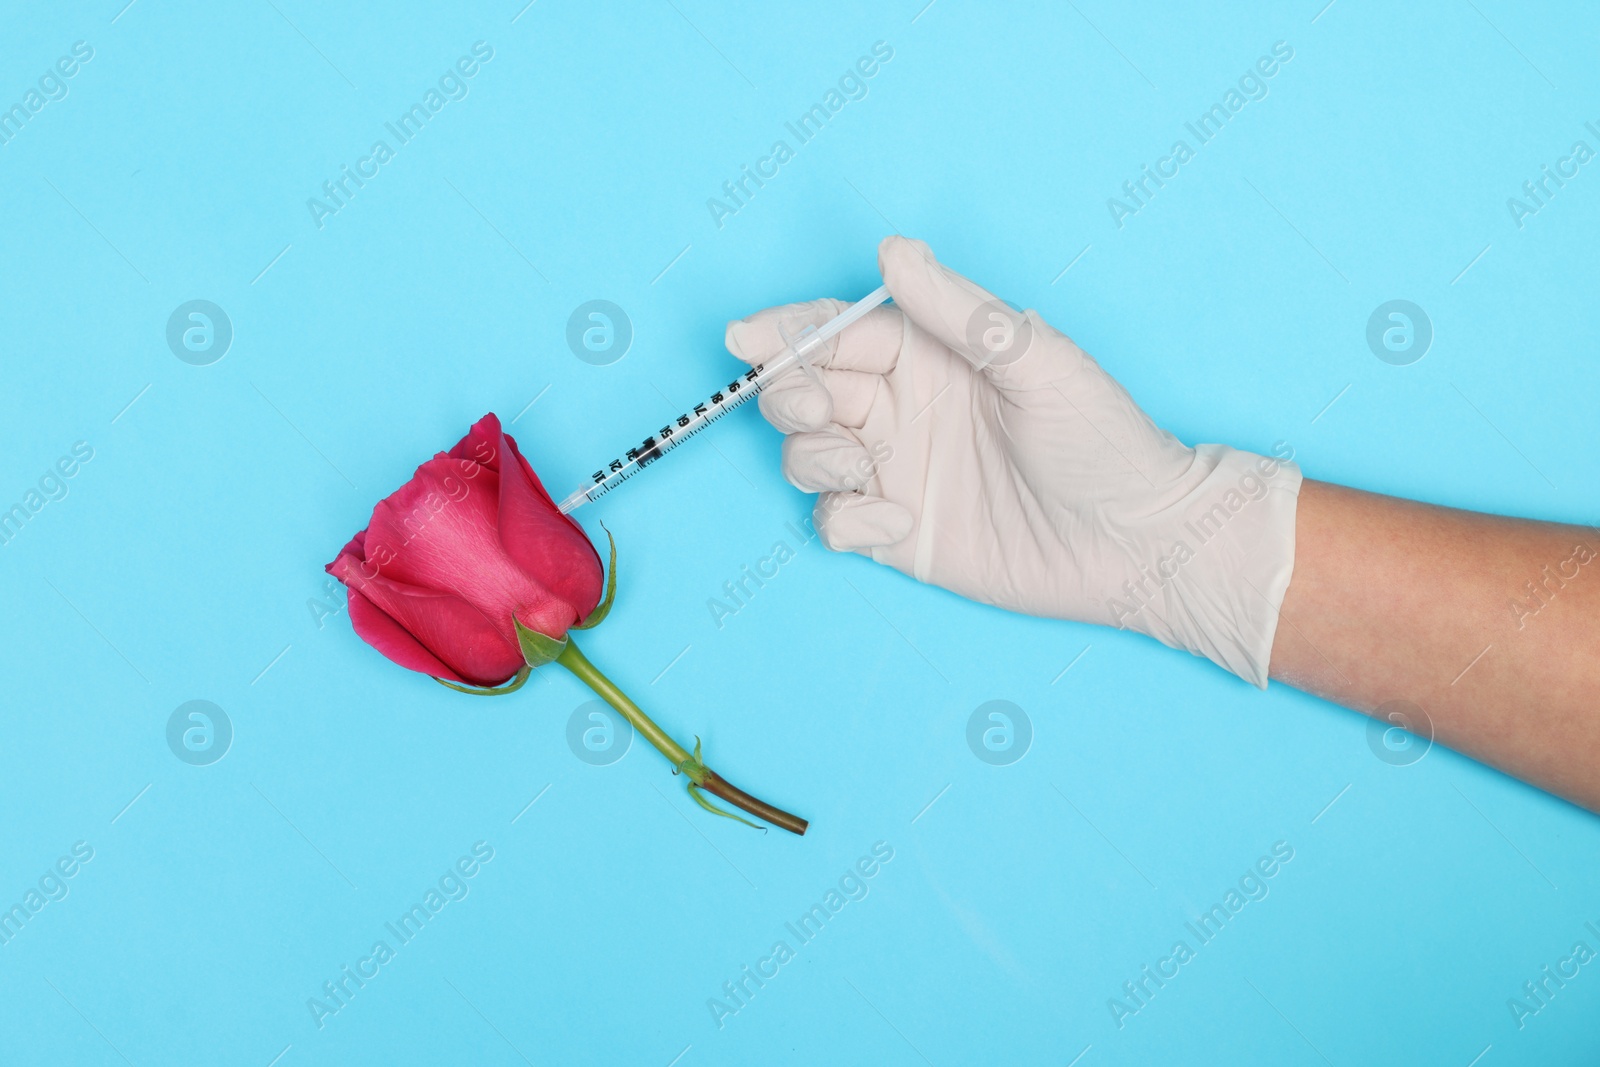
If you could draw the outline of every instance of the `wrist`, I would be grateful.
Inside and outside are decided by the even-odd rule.
[[[1288,444],[1280,443],[1265,456],[1215,444],[1196,446],[1190,469],[1158,495],[1155,508],[1128,523],[1132,538],[1125,555],[1127,575],[1103,602],[1107,625],[1142,632],[1164,643],[1207,658],[1254,685],[1264,688],[1281,605],[1294,565],[1295,513],[1302,476]]]

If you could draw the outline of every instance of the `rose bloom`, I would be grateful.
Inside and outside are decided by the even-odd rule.
[[[356,534],[325,570],[348,586],[350,619],[357,634],[393,662],[434,677],[475,686],[497,686],[514,676],[525,664],[513,621],[556,640],[596,609],[604,586],[601,558],[579,525],[561,512],[493,413],[484,416],[448,453],[439,453],[418,468],[410,480],[376,506],[366,529]]]

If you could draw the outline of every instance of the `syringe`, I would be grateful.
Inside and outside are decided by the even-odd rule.
[[[886,286],[881,286],[821,326],[807,326],[794,337],[783,352],[749,370],[712,394],[707,400],[680,414],[641,443],[594,472],[589,481],[571,494],[558,506],[561,513],[568,514],[584,504],[598,498],[639,473],[662,456],[715,421],[757,395],[777,377],[797,364],[807,364],[826,342],[888,299],[890,295]]]

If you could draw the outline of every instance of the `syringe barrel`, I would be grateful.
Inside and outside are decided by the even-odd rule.
[[[817,334],[822,341],[835,336],[859,320],[872,310],[886,301],[891,297],[887,285],[882,285],[818,328]]]
[[[594,473],[588,483],[577,490],[559,505],[561,513],[566,514],[608,492],[717,419],[739,406],[797,363],[809,363],[826,342],[889,298],[887,286],[880,287],[819,327],[810,325],[793,338],[784,337],[788,343],[785,349],[713,393],[710,398],[678,416],[642,442]]]

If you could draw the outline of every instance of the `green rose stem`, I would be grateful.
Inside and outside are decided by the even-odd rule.
[[[587,685],[628,720],[630,724],[668,759],[676,769],[687,776],[693,785],[719,797],[753,815],[797,835],[804,835],[808,827],[807,821],[764,802],[728,782],[700,761],[698,740],[694,755],[687,751],[651,719],[625,694],[586,658],[569,635],[564,647],[554,659]],[[697,802],[710,806],[696,796]]]
[[[582,654],[569,633],[555,639],[527,626],[513,615],[512,621],[525,664],[506,684],[487,687],[461,684],[436,677],[437,682],[455,691],[480,696],[498,696],[515,692],[525,684],[533,670],[556,661],[576,676],[619,712],[670,761],[675,771],[689,778],[688,792],[695,802],[712,813],[750,825],[757,825],[713,805],[701,794],[708,791],[747,812],[795,834],[804,835],[808,827],[807,821],[759,800],[723,779],[704,764],[698,737],[692,754],[679,745]],[[572,630],[588,630],[600,624],[609,614],[616,591],[616,542],[607,531],[610,544],[604,597],[584,620],[572,626]]]
[[[567,637],[565,646],[555,659],[615,709],[665,757],[695,785],[760,819],[794,833],[806,833],[806,821],[745,792],[699,760],[699,741],[695,743],[693,756],[636,705],[578,649],[578,642]]]

